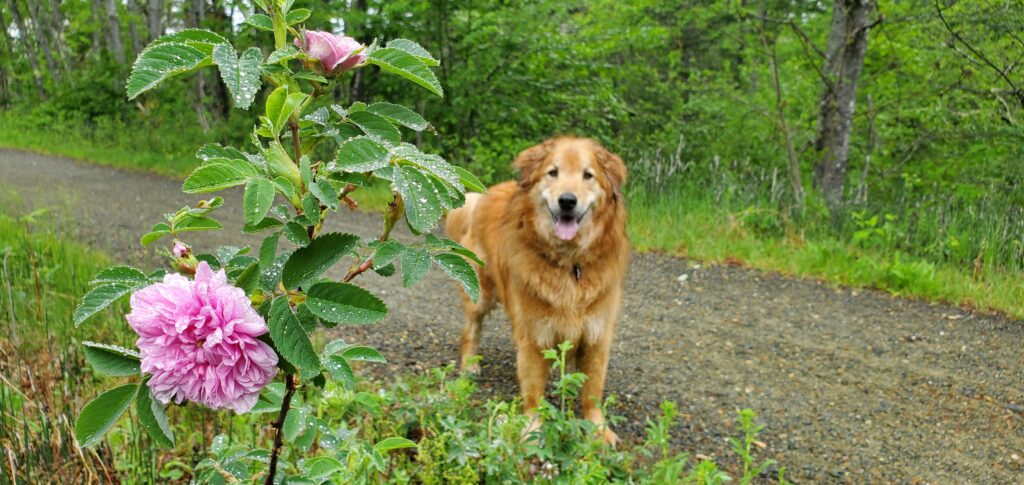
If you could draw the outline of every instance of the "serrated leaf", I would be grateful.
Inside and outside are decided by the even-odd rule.
[[[179,43],[188,45],[201,51],[207,55],[211,55],[215,46],[219,44],[230,44],[228,40],[219,34],[208,30],[191,28],[187,28],[179,31],[161,36],[150,43],[150,46],[166,43]]]
[[[393,181],[395,188],[403,198],[406,218],[409,225],[415,232],[420,233],[428,232],[437,225],[441,215],[441,203],[433,185],[425,175],[415,168],[407,166],[400,166],[394,170]]]
[[[188,193],[203,193],[216,191],[235,186],[244,184],[249,178],[258,176],[257,170],[249,163],[239,160],[221,159],[215,162],[204,164],[192,172],[185,180],[182,187],[182,191]]]
[[[324,320],[339,324],[366,324],[376,322],[384,318],[387,312],[387,307],[381,300],[363,288],[348,283],[326,282],[314,284],[307,292],[306,305],[312,313]]]
[[[245,187],[243,198],[243,207],[245,223],[249,225],[255,225],[265,218],[274,201],[275,189],[274,185],[268,180],[261,177],[257,177],[249,180]]]
[[[338,233],[328,233],[313,239],[307,246],[300,248],[293,253],[283,268],[282,279],[286,289],[291,289],[304,285],[321,274],[333,265],[351,250],[360,241],[357,235]]]
[[[253,293],[260,283],[260,267],[258,263],[251,263],[238,275],[234,282],[234,286],[241,288],[247,295]]]
[[[208,217],[203,217],[187,216],[175,225],[174,231],[181,232],[222,229],[222,225],[217,221]]]
[[[275,89],[267,98],[265,109],[266,109],[266,115],[270,121],[274,131],[275,136],[287,126],[289,119],[294,112],[299,109],[307,97],[306,93],[289,93],[287,86],[282,86]]]
[[[299,8],[294,10],[289,11],[285,16],[285,18],[287,25],[291,26],[302,22],[309,18],[311,11],[308,9],[303,8]]]
[[[339,148],[336,159],[336,169],[346,172],[369,172],[387,166],[389,162],[389,154],[387,149],[379,143],[362,135],[345,141]]]
[[[339,355],[329,355],[324,362],[326,370],[331,374],[332,378],[342,383],[348,389],[353,389],[355,385],[355,377],[350,365],[345,358]]]
[[[246,161],[250,161],[247,155],[243,152],[233,147],[227,146],[227,147],[215,143],[202,146],[196,153],[196,157],[204,162],[208,162],[217,159],[222,159]]]
[[[401,243],[393,239],[389,239],[377,245],[373,257],[373,261],[374,269],[378,269],[388,265],[403,253],[405,246]]]
[[[269,332],[277,350],[289,363],[298,368],[303,379],[311,378],[320,373],[320,361],[312,346],[308,336],[292,311],[286,297],[279,297],[272,302],[270,312]]]
[[[401,141],[401,135],[397,128],[390,122],[386,119],[382,117],[367,111],[360,111],[362,112],[349,113],[348,120],[357,126],[367,135],[371,137],[376,137],[396,144]]]
[[[416,448],[418,445],[414,442],[408,439],[400,437],[390,437],[382,440],[373,446],[379,453],[385,453],[397,449],[412,448]]]
[[[148,386],[144,382],[139,385],[136,401],[136,411],[143,426],[146,430],[150,437],[162,447],[169,448],[174,446],[174,437],[165,412],[165,405],[154,399]]]
[[[106,432],[114,425],[135,398],[138,391],[138,384],[127,384],[108,390],[85,405],[75,422],[75,435],[80,447],[85,448],[90,447],[98,443]]]
[[[91,367],[97,372],[110,376],[131,376],[140,374],[140,355],[136,352],[122,347],[86,341],[83,343],[85,356]]]
[[[113,283],[96,287],[87,293],[79,304],[75,309],[73,315],[73,321],[75,328],[87,319],[110,305],[120,298],[126,295],[138,286],[134,284]]]
[[[310,243],[310,239],[306,227],[295,221],[289,221],[285,226],[284,233],[286,238],[291,242],[299,246],[305,246]]]
[[[433,57],[428,51],[417,43],[407,39],[395,39],[388,42],[386,47],[402,50],[416,57],[429,66],[437,66],[441,63]]]
[[[304,472],[303,476],[308,479],[316,483],[320,483],[326,481],[344,469],[344,465],[337,459],[329,456],[317,456],[306,460],[302,464],[302,468]]]
[[[443,97],[443,90],[436,76],[421,59],[397,48],[383,48],[370,54],[368,62],[379,66],[383,70],[397,74],[410,80],[439,96]]]
[[[407,107],[386,102],[378,102],[372,104],[367,107],[367,111],[384,118],[392,123],[400,125],[416,131],[423,131],[431,125],[420,115]]]
[[[286,417],[283,428],[283,438],[289,442],[294,442],[296,438],[304,432],[308,423],[308,410],[305,408],[294,408],[289,411]]]
[[[113,266],[101,270],[93,279],[89,284],[95,285],[115,283],[132,284],[144,284],[149,281],[149,277],[140,270],[127,266]]]
[[[283,226],[282,222],[271,217],[267,217],[255,224],[244,224],[242,231],[245,234],[253,233],[276,228]]]
[[[140,244],[147,246],[166,235],[170,234],[170,226],[165,223],[156,223],[153,227],[150,232],[144,235],[140,239]]]
[[[259,48],[251,47],[244,51],[241,56],[237,56],[233,47],[226,44],[221,44],[214,47],[212,58],[218,67],[223,81],[231,94],[235,107],[243,109],[248,109],[258,93],[260,86],[260,66],[263,61],[263,55]]]
[[[362,361],[378,363],[387,363],[387,359],[377,350],[373,348],[364,346],[353,346],[344,350],[343,354],[341,355],[350,361]]]
[[[407,247],[401,257],[402,274],[404,287],[409,287],[421,280],[426,276],[430,268],[431,261],[430,254],[427,250],[415,247]]]
[[[321,179],[314,183],[308,186],[309,190],[323,205],[332,210],[337,210],[339,207],[339,196],[333,186],[328,180]]]
[[[176,42],[166,42],[148,47],[139,54],[133,65],[131,74],[126,84],[126,93],[129,100],[134,99],[140,94],[151,89],[166,79],[202,67],[212,65],[210,54],[190,45]]]
[[[276,50],[269,55],[266,61],[267,64],[274,64],[294,59],[300,57],[303,53],[294,46],[289,45]]]
[[[424,172],[435,176],[455,187],[461,192],[464,189],[459,181],[460,177],[454,166],[449,163],[440,156],[421,152],[414,145],[405,144],[391,148],[391,158],[401,160],[420,168]]]
[[[486,186],[473,174],[464,168],[457,166],[453,166],[454,171],[458,174],[460,183],[468,190],[483,193],[487,192]]]
[[[471,265],[461,256],[449,253],[434,254],[434,261],[452,278],[459,282],[468,295],[474,302],[478,299],[480,289],[478,275]]]
[[[253,15],[245,19],[245,23],[256,28],[260,30],[267,31],[273,31],[273,23],[272,19],[268,16],[263,14],[253,14]]]

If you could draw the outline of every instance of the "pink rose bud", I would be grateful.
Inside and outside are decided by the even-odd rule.
[[[172,254],[177,258],[182,258],[190,256],[190,248],[182,243],[178,241],[174,241],[172,250]]]
[[[305,53],[310,57],[317,60],[323,65],[325,73],[329,75],[339,74],[352,68],[365,61],[367,57],[363,45],[352,37],[344,36],[338,36],[328,32],[318,31],[305,31]],[[295,39],[295,46],[302,48],[299,39]]]

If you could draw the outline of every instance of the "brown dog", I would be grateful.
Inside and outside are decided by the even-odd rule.
[[[526,413],[534,416],[548,379],[550,363],[543,358],[541,351],[568,340],[573,343],[576,368],[588,376],[582,390],[583,416],[601,427],[605,441],[614,444],[618,437],[605,425],[600,406],[611,344],[619,315],[630,251],[625,229],[626,213],[621,187],[627,177],[624,162],[591,139],[557,137],[523,151],[513,163],[521,175],[518,183],[511,181],[492,186],[487,194],[467,194],[465,206],[448,214],[445,233],[480,256],[487,265],[477,269],[482,289],[478,302],[474,303],[463,293],[466,322],[461,341],[461,361],[464,371],[479,371],[468,362],[477,352],[483,319],[494,306],[496,299],[502,302],[510,318],[517,347],[517,373]],[[535,418],[531,430],[540,425]]]

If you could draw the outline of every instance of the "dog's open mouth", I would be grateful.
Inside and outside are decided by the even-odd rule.
[[[554,221],[554,231],[557,238],[567,241],[574,239],[578,232],[580,224],[586,213],[584,213],[577,216],[572,214],[553,214]]]

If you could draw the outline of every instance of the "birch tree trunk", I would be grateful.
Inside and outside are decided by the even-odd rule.
[[[132,46],[133,57],[137,55],[143,47],[138,32],[138,24],[142,15],[139,3],[140,0],[127,0],[127,11],[129,14],[128,22],[129,36]]]
[[[94,56],[98,57],[102,48],[102,35],[103,27],[105,23],[102,14],[103,8],[101,4],[102,0],[91,0],[90,4],[91,10],[91,16],[93,27],[91,32],[92,42],[90,48],[90,54]]]
[[[63,73],[66,74],[69,72],[68,59],[68,49],[64,38],[65,28],[65,19],[61,7],[61,2],[58,0],[49,0],[51,25],[53,35],[55,51]]]
[[[15,0],[7,0],[7,4],[19,33],[19,37],[22,43],[31,66],[35,83],[41,100],[46,98],[46,94],[40,70],[36,51],[25,25],[24,19]]]
[[[44,12],[40,12],[40,4],[39,0],[27,0],[29,14],[32,21],[33,30],[32,35],[40,42],[46,62],[48,73],[55,86],[60,83],[60,73],[53,55],[53,48],[50,39],[52,33],[48,27],[50,22],[43,18]]]
[[[850,140],[855,107],[857,86],[867,48],[868,32],[873,25],[870,17],[875,9],[875,0],[834,0],[831,27],[827,45],[825,66],[826,84],[820,104],[819,131],[815,146],[820,153],[815,170],[815,181],[830,209],[837,209],[843,205],[844,185],[850,149]]]
[[[107,42],[108,48],[114,60],[121,64],[125,64],[125,56],[124,47],[122,42],[119,13],[118,13],[116,0],[105,0],[105,5],[107,37]]]

